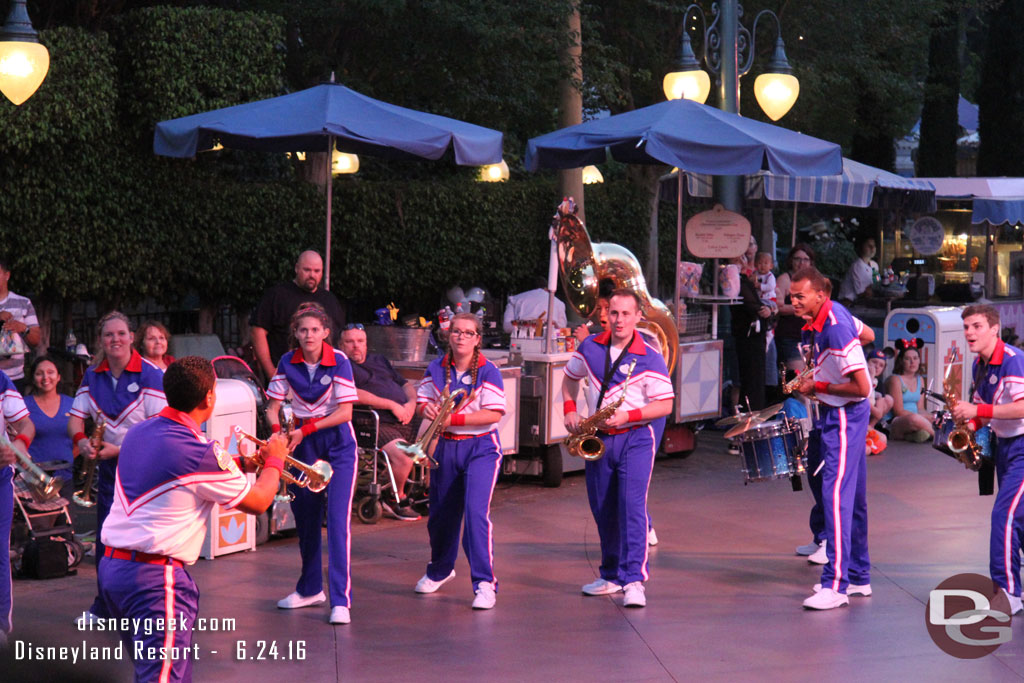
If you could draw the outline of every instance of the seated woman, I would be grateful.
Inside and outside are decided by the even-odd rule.
[[[70,396],[58,393],[58,388],[61,378],[58,368],[53,360],[44,355],[36,358],[30,367],[29,377],[31,382],[30,390],[25,397],[25,402],[30,418],[36,429],[36,435],[29,448],[29,453],[35,462],[57,461],[66,463],[66,467],[51,473],[65,481],[65,487],[62,487],[62,496],[72,488],[73,445],[67,427],[73,400]]]
[[[919,348],[923,345],[918,339],[909,340],[897,340],[896,346],[899,350],[894,363],[894,372],[887,382],[885,391],[893,398],[892,419],[890,426],[890,438],[898,440],[903,439],[921,444],[933,438],[934,430],[925,410],[923,385],[921,380],[922,370]]]
[[[149,320],[141,324],[136,335],[135,347],[143,358],[155,365],[162,371],[166,371],[169,365],[174,362],[175,358],[167,353],[171,339],[171,335],[166,327],[158,321]]]

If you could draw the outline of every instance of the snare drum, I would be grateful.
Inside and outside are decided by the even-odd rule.
[[[744,461],[743,471],[746,482],[763,481],[787,477],[803,473],[806,467],[803,431],[799,421],[786,418],[766,423],[755,429],[750,429],[735,437]]]

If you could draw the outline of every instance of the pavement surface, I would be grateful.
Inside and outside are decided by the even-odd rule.
[[[821,570],[793,553],[795,546],[808,542],[809,491],[794,493],[787,480],[744,485],[739,458],[728,454],[719,434],[704,432],[692,456],[658,459],[648,498],[660,544],[651,549],[646,609],[624,609],[621,596],[584,597],[579,586],[595,578],[599,557],[597,532],[588,510],[583,477],[571,474],[558,489],[546,489],[530,478],[500,482],[492,503],[499,595],[495,610],[474,613],[468,565],[460,555],[456,578],[434,595],[418,596],[412,589],[429,557],[425,520],[413,523],[385,520],[371,527],[353,519],[353,624],[329,626],[326,605],[284,612],[274,604],[293,590],[300,562],[295,538],[276,538],[252,551],[199,562],[190,570],[201,590],[200,615],[223,629],[196,632],[195,681],[506,681],[861,680],[999,681],[1024,679],[1024,630],[1013,623],[1012,640],[988,656],[970,660],[953,658],[934,645],[924,625],[929,592],[948,577],[969,571],[987,575],[990,497],[978,497],[976,476],[927,445],[897,444],[867,462],[873,596],[829,612],[808,612],[801,608]],[[79,631],[72,622],[94,595],[95,570],[87,559],[76,576],[42,581],[16,580],[11,656],[28,645],[117,646],[114,634]],[[23,657],[0,664],[1,680],[132,680],[129,660],[74,664]]]

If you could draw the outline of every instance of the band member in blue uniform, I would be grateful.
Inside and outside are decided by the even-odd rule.
[[[462,542],[470,567],[474,596],[473,609],[492,609],[495,605],[498,585],[493,566],[493,527],[489,513],[494,487],[499,474],[502,455],[496,427],[507,407],[500,370],[480,353],[482,328],[479,319],[474,314],[460,313],[452,317],[449,340],[449,353],[429,365],[418,391],[418,410],[425,420],[434,422],[446,397],[462,388],[466,393],[455,402],[452,412],[440,424],[442,431],[433,455],[439,466],[432,471],[429,495],[430,513],[427,527],[431,549],[431,559],[424,574],[414,587],[417,593],[433,593],[455,576],[454,567],[458,552],[460,529],[465,519]]]
[[[293,485],[289,487],[302,561],[301,573],[295,591],[277,603],[280,609],[295,609],[325,602],[321,554],[324,513],[328,515],[328,579],[331,609],[329,621],[333,624],[348,624],[351,620],[350,524],[357,469],[356,439],[351,422],[352,404],[358,401],[351,366],[344,353],[330,346],[331,333],[329,316],[318,303],[301,304],[291,321],[292,350],[283,355],[268,388],[268,418],[274,431],[280,431],[280,406],[290,392],[295,423],[290,435],[289,447],[294,450],[294,457],[309,465],[323,459],[332,466],[333,476],[326,489],[318,493]]]
[[[994,454],[998,488],[991,516],[990,549],[990,577],[1008,593],[1012,614],[1021,612],[1020,548],[1024,531],[1024,506],[1020,503],[1024,494],[1024,350],[1005,343],[1000,339],[1000,318],[995,308],[985,305],[971,305],[962,311],[965,336],[971,351],[977,354],[972,371],[974,387],[973,402],[960,401],[952,412],[958,421],[969,420],[971,428],[975,430],[988,423],[994,434]]]
[[[133,335],[128,319],[121,312],[113,311],[102,317],[97,327],[102,359],[92,368],[87,369],[74,399],[68,424],[68,431],[83,457],[98,459],[96,466],[97,498],[96,563],[103,556],[102,528],[113,501],[115,475],[121,442],[130,427],[160,412],[166,405],[163,387],[163,372],[132,348]],[[103,419],[106,424],[102,448],[95,454],[84,430],[86,418]],[[87,619],[92,615],[105,616],[103,604],[98,595],[82,618]]]
[[[155,627],[131,629],[122,635],[132,646],[136,681],[191,681],[194,652],[191,648],[192,627],[198,611],[199,590],[184,567],[198,560],[213,503],[251,514],[261,514],[272,503],[287,450],[283,437],[273,437],[261,451],[264,468],[252,485],[235,462],[218,444],[206,440],[199,426],[212,416],[216,399],[214,369],[208,360],[192,355],[170,365],[163,380],[169,405],[154,418],[133,427],[124,437],[116,469],[115,499],[101,534],[105,549],[98,568],[100,592],[109,616]]]
[[[848,594],[871,595],[867,536],[866,467],[866,436],[871,407],[866,399],[872,389],[866,363],[854,320],[846,308],[828,298],[828,281],[813,266],[796,271],[792,278],[790,297],[796,314],[808,321],[802,330],[804,348],[809,348],[814,369],[812,378],[803,379],[798,389],[802,394],[816,398],[820,405],[815,431],[810,438],[819,440],[816,445],[823,464],[821,474],[821,493],[824,516],[827,562],[823,567],[820,584],[814,587],[816,592],[802,603],[805,608],[825,610],[848,605]]]
[[[15,471],[13,465],[17,457],[13,449],[19,450],[27,459],[30,445],[36,433],[23,398],[6,374],[0,371],[0,434],[5,434],[9,425],[17,432],[11,444],[0,444],[0,649],[7,643],[7,635],[12,629],[12,586],[9,550],[14,503],[13,498],[13,478]]]
[[[585,471],[590,507],[598,527],[602,558],[599,579],[581,587],[585,595],[606,595],[624,591],[624,606],[645,607],[646,600],[643,582],[648,579],[648,530],[647,495],[657,444],[652,422],[668,415],[672,409],[673,389],[663,357],[635,329],[641,318],[641,301],[634,292],[620,288],[609,296],[609,330],[586,338],[566,365],[563,395],[566,427],[570,433],[578,433],[581,419],[575,404],[580,380],[589,380],[585,395],[591,414],[626,394],[620,408],[600,426],[597,435],[606,444],[602,459],[586,461]],[[636,363],[627,388],[623,386],[628,364],[635,359]]]

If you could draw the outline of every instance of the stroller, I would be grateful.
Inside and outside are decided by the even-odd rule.
[[[266,413],[268,398],[259,380],[248,364],[238,356],[217,356],[212,361],[216,376],[223,379],[234,379],[244,382],[254,394],[256,406],[256,438],[268,439],[272,432]],[[256,516],[256,542],[258,546],[267,541],[270,535],[296,528],[294,518],[285,492],[278,495],[268,511]]]
[[[16,472],[13,482],[14,488],[14,517],[12,523],[10,542],[12,562],[20,577],[44,579],[77,574],[75,569],[85,556],[85,549],[82,543],[76,539],[72,520],[68,509],[69,501],[62,497],[41,501],[36,498],[20,472]],[[65,463],[54,461],[37,463],[44,471],[51,472],[67,467]]]

